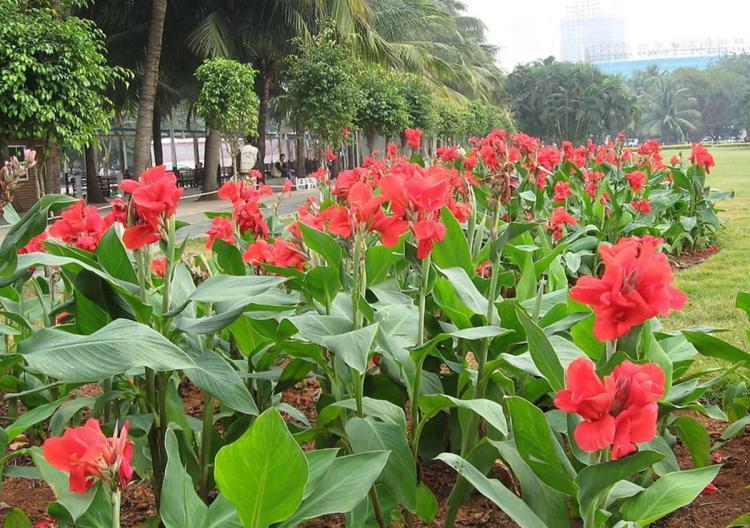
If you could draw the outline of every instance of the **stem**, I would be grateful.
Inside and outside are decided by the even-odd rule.
[[[418,437],[416,433],[419,423],[419,400],[421,388],[422,370],[425,357],[422,356],[416,366],[415,378],[414,383],[411,406],[411,432],[412,448],[416,463],[418,451]],[[431,254],[422,260],[422,282],[420,288],[418,302],[419,315],[418,324],[418,337],[417,346],[424,344],[425,332],[426,304],[426,299],[429,282],[429,274],[431,262]]]
[[[542,278],[539,283],[538,289],[532,316],[535,323],[538,323],[541,311],[544,291],[544,289],[546,282],[544,278]]]
[[[112,523],[112,528],[120,528],[121,524],[120,523],[121,494],[120,491],[121,490],[117,489],[111,493],[111,501]]]
[[[204,413],[201,434],[200,459],[201,461],[201,476],[199,492],[202,500],[207,501],[209,492],[209,480],[212,463],[210,459],[211,455],[211,439],[213,431],[214,400],[208,393],[204,393]]]
[[[454,524],[468,486],[468,481],[459,476],[448,499],[446,518],[444,522],[444,528],[452,528]],[[483,398],[486,386],[484,382],[485,373],[484,371],[492,338],[485,338],[482,343],[482,347],[477,362],[477,380],[474,392],[474,400]],[[487,324],[492,325],[494,321],[495,305],[497,294],[500,259],[500,254],[493,264],[488,295]],[[470,413],[465,436],[462,437],[461,455],[465,459],[471,449],[476,437],[479,425],[479,419],[476,414]],[[497,219],[494,218],[491,241],[495,241],[497,229]]]
[[[359,308],[359,299],[362,279],[361,274],[361,240],[362,236],[361,231],[358,227],[354,237],[353,260],[353,290],[352,288],[353,315],[352,319],[354,329],[359,329],[362,325],[362,320]]]
[[[166,266],[163,289],[163,296],[162,311],[164,315],[169,312],[171,292],[171,282],[174,266],[175,238],[175,217],[171,216],[167,221],[167,243]]]

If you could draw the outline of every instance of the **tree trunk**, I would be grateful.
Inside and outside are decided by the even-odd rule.
[[[161,138],[162,138],[161,129],[161,115],[158,109],[155,108],[153,113],[152,128],[152,136],[154,156],[154,166],[162,165],[164,163],[163,159],[163,148]]]
[[[45,186],[46,193],[55,194],[59,194],[61,190],[61,182],[60,178],[62,163],[62,159],[60,145],[54,141],[50,141],[45,156]]]
[[[221,134],[217,131],[209,130],[207,136],[205,143],[205,151],[204,156],[205,166],[203,180],[202,192],[207,193],[218,190],[217,177],[217,173],[220,162]],[[201,200],[214,200],[218,199],[218,194],[212,193],[201,197]]]
[[[143,79],[141,88],[136,129],[134,156],[134,174],[136,178],[149,164],[150,142],[152,135],[150,128],[152,127],[156,94],[164,24],[166,14],[167,0],[153,0],[144,67]]]
[[[96,145],[89,145],[86,149],[85,156],[87,191],[87,203],[105,203],[106,201],[102,192],[98,175],[98,161],[97,163],[98,153]]]
[[[305,162],[306,155],[305,148],[305,132],[304,128],[299,127],[297,131],[296,140],[296,178],[306,177]]]
[[[258,95],[259,99],[258,139],[259,159],[261,164],[265,164],[267,127],[269,118],[269,111],[270,93],[272,85],[272,78],[267,68],[263,65],[260,70]]]

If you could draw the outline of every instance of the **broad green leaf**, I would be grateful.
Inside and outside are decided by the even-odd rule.
[[[304,492],[304,498],[308,497],[331,464],[335,460],[339,450],[338,448],[329,448],[310,451],[305,453],[309,469],[309,478],[306,484]]]
[[[424,484],[424,483],[420,483],[417,490],[416,514],[420,519],[429,525],[432,523],[437,514],[439,505],[437,499],[430,489]]]
[[[347,437],[355,452],[361,453],[371,451],[390,451],[390,455],[379,479],[393,496],[409,511],[416,512],[416,492],[417,482],[416,465],[404,432],[399,426],[390,423],[380,422],[370,418],[359,418],[355,417],[348,420],[345,427]]]
[[[113,226],[105,232],[101,238],[95,252],[96,257],[102,268],[114,277],[135,284],[138,280],[132,264],[124,247]]]
[[[673,363],[654,336],[651,325],[651,321],[647,320],[643,324],[638,346],[642,356],[649,361],[660,366],[664,372],[665,376],[665,394],[671,390],[673,377]]]
[[[449,280],[456,294],[466,308],[475,314],[481,315],[485,317],[487,316],[489,304],[487,299],[482,295],[471,280],[468,274],[461,268],[449,268],[439,270]],[[498,321],[496,311],[493,306],[493,321]]]
[[[233,367],[216,352],[208,351],[200,356],[194,358],[197,368],[184,369],[186,375],[193,383],[213,396],[223,404],[237,411],[254,416],[258,414],[258,409],[252,396],[243,381]]]
[[[18,508],[13,508],[6,514],[4,522],[4,528],[32,528],[32,524],[30,520],[22,510]]]
[[[489,479],[468,462],[459,456],[451,453],[442,453],[437,458],[450,466],[462,476],[478,491],[483,495],[494,502],[497,506],[523,528],[547,528],[543,521],[529,508],[524,501],[509,490],[499,481],[495,479]]]
[[[525,331],[530,353],[535,364],[539,370],[555,392],[564,388],[565,380],[565,373],[557,355],[544,331],[531,319],[520,306],[516,308],[517,316]]]
[[[452,213],[447,207],[441,210],[442,223],[446,228],[446,234],[443,240],[435,244],[433,249],[432,258],[439,267],[444,268],[461,268],[470,276],[474,275],[475,271],[468,242],[463,229]]]
[[[743,527],[750,526],[750,512],[741,516],[730,523],[726,528],[738,528]]]
[[[662,454],[655,451],[642,451],[617,460],[597,464],[586,467],[577,475],[576,480],[579,487],[578,502],[582,513],[595,503],[599,497],[608,493],[612,486],[636,473],[648,468],[655,463],[664,458]]]
[[[214,500],[209,507],[207,517],[205,522],[203,528],[244,528],[237,514],[237,510],[227,498],[220,494]]]
[[[191,296],[191,300],[198,302],[208,302],[213,303],[225,301],[245,301],[247,305],[254,303],[254,299],[262,294],[283,283],[286,279],[281,277],[263,276],[244,276],[214,275],[201,284]]]
[[[366,327],[348,332],[343,334],[334,335],[323,338],[323,345],[331,349],[334,354],[350,367],[354,369],[360,374],[364,374],[367,368],[367,360],[379,328],[378,322]]]
[[[198,366],[189,355],[151,328],[139,323],[124,319],[118,319],[91,335],[74,335],[57,329],[43,329],[19,344],[19,350],[27,362],[30,370],[41,373],[59,381],[70,382],[93,382],[126,372],[132,368],[147,367],[157,371],[167,371],[194,368]]]
[[[508,429],[502,406],[498,403],[487,399],[477,399],[465,400],[452,397],[445,394],[433,394],[429,395],[423,395],[419,400],[419,406],[425,415],[425,419],[430,419],[440,411],[447,408],[461,408],[471,410],[483,418],[493,427],[499,431],[504,435],[508,435]]]
[[[305,245],[323,257],[330,266],[335,267],[339,266],[343,255],[342,248],[334,238],[329,234],[315,229],[307,225],[302,222],[298,222]]]
[[[717,475],[722,466],[716,465],[707,467],[685,471],[674,472],[663,476],[656,481],[643,492],[623,502],[621,508],[621,512],[624,519],[645,526],[692,502]]]
[[[12,424],[7,427],[6,431],[8,442],[12,442],[16,437],[24,432],[31,427],[47,419],[55,413],[62,403],[62,401],[56,401],[47,404],[41,405],[25,412]]]
[[[366,274],[366,279],[368,287],[381,283],[388,277],[388,270],[400,260],[400,256],[394,252],[394,248],[381,245],[368,247],[365,258]]]
[[[389,453],[380,451],[360,453],[338,458],[332,462],[319,481],[318,485],[302,503],[299,508],[289,520],[278,528],[290,528],[306,520],[329,514],[340,513],[346,513],[352,510],[365,498],[383,469],[389,457]]]
[[[233,244],[229,244],[220,239],[214,239],[211,249],[222,272],[227,275],[242,276],[246,275],[246,267],[242,259],[242,256],[238,248]]]
[[[507,399],[507,405],[510,413],[513,434],[519,453],[523,459],[541,480],[554,489],[571,496],[577,496],[577,487],[572,477],[574,472],[568,461],[566,456],[553,437],[544,414],[540,409],[521,397],[514,396]]]
[[[688,415],[684,415],[678,417],[670,426],[690,452],[694,467],[703,467],[709,465],[710,461],[710,454],[711,440],[707,431],[698,421]]]
[[[341,317],[333,316],[324,316],[313,313],[306,313],[301,315],[287,318],[298,330],[298,335],[307,340],[322,346],[326,346],[325,339],[331,336],[339,335],[348,332],[352,329],[352,324],[350,320]]]
[[[237,509],[239,516],[246,528],[265,528],[274,523],[288,519],[301,503],[305,486],[309,475],[308,465],[302,450],[292,436],[279,412],[275,409],[269,409],[263,413],[240,439],[222,448],[215,458],[215,478],[221,493],[231,501]]]
[[[167,456],[167,462],[164,480],[162,486],[160,516],[166,528],[203,528],[207,516],[208,508],[199,497],[195,490],[193,480],[184,468],[180,457],[178,443],[174,430],[171,426],[166,433],[165,443]]]
[[[750,365],[750,353],[736,347],[710,334],[702,332],[684,330],[682,333],[696,348],[702,355],[723,360],[733,364],[748,362]]]
[[[501,457],[510,468],[521,487],[521,496],[526,503],[545,523],[550,528],[570,528],[568,497],[561,493],[549,487],[540,480],[522,459],[513,440],[507,440],[502,442],[490,441],[491,445],[498,449]]]

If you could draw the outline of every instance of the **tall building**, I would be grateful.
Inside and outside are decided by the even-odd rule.
[[[561,22],[560,44],[561,52],[561,60],[575,62],[590,62],[590,57],[597,56],[604,54],[615,56],[625,54],[625,24],[617,3],[613,0],[568,0],[564,6]]]

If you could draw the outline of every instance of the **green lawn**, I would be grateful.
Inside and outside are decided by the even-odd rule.
[[[746,331],[750,326],[744,313],[734,307],[738,291],[750,291],[750,210],[750,148],[712,148],[716,164],[708,180],[711,186],[721,190],[733,190],[736,194],[735,199],[723,202],[723,211],[720,216],[729,222],[720,237],[720,251],[707,261],[676,274],[676,284],[690,297],[684,311],[675,313],[662,322],[669,330],[698,325],[710,326],[728,330],[722,337],[743,348],[748,348]],[[664,156],[667,160],[678,151],[667,150]],[[690,149],[682,149],[683,154],[688,155]]]

